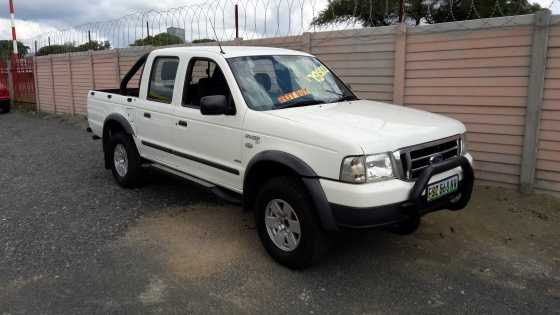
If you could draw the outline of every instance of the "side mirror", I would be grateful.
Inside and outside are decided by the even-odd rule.
[[[226,96],[222,95],[212,95],[206,96],[201,98],[200,103],[200,110],[203,115],[223,115],[228,113],[228,108]]]

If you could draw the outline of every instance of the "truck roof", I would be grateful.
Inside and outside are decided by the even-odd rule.
[[[301,55],[310,56],[310,54],[303,52],[294,50],[279,48],[248,46],[221,46],[225,54],[221,55],[219,46],[190,46],[188,47],[181,47],[163,48],[155,50],[152,53],[156,55],[166,55],[170,54],[177,55],[197,53],[220,55],[225,58],[229,58],[249,56],[274,55]]]

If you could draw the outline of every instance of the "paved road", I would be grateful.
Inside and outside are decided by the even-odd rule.
[[[560,201],[544,196],[522,197],[514,192],[495,188],[477,187],[474,201],[467,210],[459,213],[443,212],[427,216],[418,234],[404,237],[377,231],[342,233],[323,264],[302,272],[289,271],[270,260],[258,242],[251,214],[242,213],[240,208],[219,201],[212,195],[192,185],[163,174],[151,173],[145,187],[133,190],[121,189],[114,183],[110,173],[103,168],[100,143],[92,141],[76,121],[18,112],[0,116],[0,314],[164,313],[277,313],[282,314],[399,313],[408,314],[431,313],[560,313]]]

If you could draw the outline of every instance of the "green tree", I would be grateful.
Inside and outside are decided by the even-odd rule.
[[[163,46],[168,45],[183,44],[184,40],[177,36],[167,33],[161,33],[154,36],[150,36],[137,40],[129,46],[145,46],[149,45],[156,46]]]
[[[196,39],[192,41],[193,44],[200,43],[204,43],[215,42],[215,40],[213,39],[203,38],[201,39]]]
[[[53,54],[60,54],[64,53],[73,52],[76,47],[72,44],[68,43],[67,44],[59,45],[58,44],[41,47],[37,52],[37,56],[41,56]]]
[[[94,50],[94,51],[110,49],[111,45],[109,41],[91,41],[78,46],[76,51],[83,51]]]
[[[45,55],[66,53],[83,51],[94,50],[104,50],[112,48],[109,41],[91,41],[77,46],[73,43],[67,43],[60,45],[54,45],[46,46],[42,47],[38,50],[37,55],[41,56]]]
[[[430,23],[430,24],[455,21],[533,13],[542,9],[539,4],[532,4],[525,0],[407,0],[405,4],[405,21],[411,24]],[[366,27],[371,26],[383,26],[398,23],[400,0],[330,0],[328,6],[313,20],[312,25],[323,25],[331,23],[340,23],[356,21]]]
[[[438,23],[452,21],[468,20],[480,18],[486,18],[504,16],[509,16],[534,13],[543,9],[539,4],[532,4],[525,0],[492,0],[476,1],[472,0],[468,1],[459,1],[439,0],[430,5],[431,16],[426,16],[426,22],[431,23]]]
[[[13,47],[12,40],[0,40],[0,60],[4,60],[8,59],[11,55]],[[24,56],[28,54],[29,52],[29,47],[18,41],[17,44],[18,48],[18,52],[19,54]]]

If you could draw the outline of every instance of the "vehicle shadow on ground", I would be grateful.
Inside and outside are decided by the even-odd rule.
[[[443,211],[430,214],[423,218],[423,223],[416,233],[406,236],[397,235],[378,229],[342,230],[331,235],[331,249],[324,261],[314,268],[336,264],[346,265],[350,262],[367,258],[383,259],[383,255],[411,262],[422,259],[425,254],[430,260],[439,259],[444,263],[467,253],[483,255],[489,247],[499,247],[505,250],[508,246],[525,253],[541,253],[536,256],[550,255],[550,249],[545,250],[551,241],[535,242],[553,235],[555,223],[560,217],[560,204],[557,199],[545,196],[537,196],[530,198],[522,197],[514,191],[504,191],[498,188],[482,187],[478,186],[475,190],[473,201],[467,209],[457,212]],[[151,171],[144,189],[159,191],[175,191],[177,199],[188,196],[190,204],[185,207],[177,206],[151,210],[149,220],[160,220],[169,217],[178,219],[176,224],[194,225],[204,230],[205,235],[211,235],[213,231],[231,230],[230,239],[235,239],[240,247],[255,249],[262,253],[255,228],[253,213],[243,211],[241,207],[224,201],[205,189],[176,177],[157,171]],[[188,230],[186,225],[179,230]],[[265,254],[264,260],[270,262]],[[536,206],[534,200],[540,200]]]
[[[251,232],[256,240],[257,236],[253,213],[243,210],[241,206],[227,202],[203,187],[180,178],[155,169],[150,169],[145,176],[144,183],[140,189],[156,194],[162,191],[177,194],[176,199],[186,198],[190,201],[186,207],[176,206],[169,208],[152,209],[145,214],[151,219],[169,217],[179,219],[194,216],[193,212],[197,213],[196,220],[214,219],[207,227],[207,231],[218,230],[225,230],[226,226],[211,226],[223,222],[215,217],[218,212],[223,214],[228,219],[223,221],[228,225],[239,224],[244,229]],[[403,237],[392,234],[381,229],[345,229],[330,235],[330,258],[342,258],[354,252],[359,252],[365,249],[383,249],[390,250],[391,247],[386,245],[397,239]],[[182,223],[196,223],[186,221]]]

